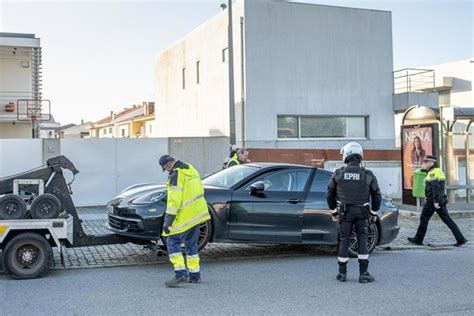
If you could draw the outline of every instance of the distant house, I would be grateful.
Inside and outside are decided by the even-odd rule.
[[[138,106],[134,105],[133,107],[125,109],[117,113],[111,112],[110,115],[92,124],[90,128],[90,137],[95,138],[136,138],[153,137],[154,133],[153,127],[155,118],[154,102],[143,102],[143,104]]]
[[[61,125],[58,121],[57,123],[52,115],[50,121],[41,122],[40,125],[39,138],[56,138],[57,132],[60,129]]]
[[[72,124],[68,124],[60,127],[56,132],[56,137],[59,138],[90,138],[90,129],[93,123],[91,122],[85,122],[84,124],[83,120],[80,125]]]

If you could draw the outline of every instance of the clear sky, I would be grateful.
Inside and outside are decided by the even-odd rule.
[[[41,38],[43,50],[43,97],[51,100],[53,114],[62,124],[77,123],[82,119],[94,121],[106,116],[112,110],[117,111],[133,104],[154,100],[154,60],[158,53],[220,11],[219,5],[227,0],[203,0],[117,1],[26,1],[0,0],[0,32],[34,33]],[[464,0],[428,1],[388,0],[366,1],[332,1],[303,0],[295,2],[306,2],[392,11],[393,29],[394,69],[435,64],[473,57],[473,20],[474,10],[472,1]]]

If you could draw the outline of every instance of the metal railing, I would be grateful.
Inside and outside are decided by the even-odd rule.
[[[394,93],[417,92],[431,90],[435,88],[435,74],[434,70],[426,69],[421,69],[407,68],[399,70],[393,72],[394,84]]]

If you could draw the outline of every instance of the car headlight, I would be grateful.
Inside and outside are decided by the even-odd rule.
[[[155,192],[144,195],[133,200],[132,204],[138,204],[143,205],[153,203],[163,199],[166,195],[166,192],[160,191],[162,192]]]

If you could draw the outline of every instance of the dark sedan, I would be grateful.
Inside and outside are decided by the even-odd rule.
[[[322,169],[299,165],[268,163],[253,163],[237,166],[217,172],[203,179],[205,194],[212,220],[202,225],[199,246],[201,250],[209,242],[217,242],[277,244],[303,244],[336,245],[338,240],[338,227],[332,220],[326,201],[325,195],[328,183],[332,173]],[[136,243],[146,244],[152,241],[161,242],[161,231],[166,203],[166,191],[164,185],[150,184],[140,184],[126,189],[107,204],[108,221],[107,227],[112,231]],[[399,231],[398,220],[398,211],[389,199],[384,199],[375,224],[371,224],[369,230],[369,252],[373,251],[376,245],[386,244],[395,239]],[[351,256],[357,255],[357,243],[354,233],[351,245]]]

